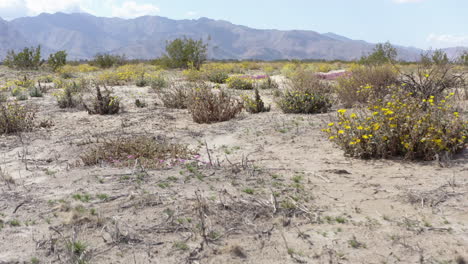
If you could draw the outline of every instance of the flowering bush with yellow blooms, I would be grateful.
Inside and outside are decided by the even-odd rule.
[[[0,135],[20,132],[33,130],[34,125],[35,111],[29,107],[21,105],[16,102],[9,103],[0,104]]]
[[[347,155],[362,158],[374,158],[403,157],[410,160],[433,160],[442,154],[454,154],[464,149],[467,143],[468,129],[468,124],[449,103],[453,96],[453,92],[441,100],[436,102],[433,96],[427,100],[423,100],[402,89],[397,89],[389,100],[370,107],[359,113],[350,113],[345,109],[338,110],[338,120],[329,124],[323,131],[328,135],[329,139],[343,149]]]
[[[129,64],[121,66],[114,70],[108,70],[98,75],[98,79],[108,85],[115,86],[120,85],[124,85],[130,82],[134,82],[141,81],[142,79],[149,83],[151,78],[160,74],[160,67],[152,65],[138,64]]]
[[[253,90],[255,85],[256,79],[249,76],[247,76],[236,75],[228,78],[226,81],[228,88],[234,89],[245,90]]]

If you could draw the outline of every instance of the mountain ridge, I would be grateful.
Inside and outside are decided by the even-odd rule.
[[[152,59],[163,55],[166,41],[185,36],[198,39],[209,40],[209,59],[248,59],[269,60],[294,59],[349,60],[354,60],[371,52],[375,45],[361,40],[355,40],[330,32],[322,34],[311,30],[293,30],[257,29],[241,25],[236,25],[228,21],[207,18],[176,20],[159,16],[144,16],[131,19],[98,17],[85,13],[74,13],[68,14],[59,12],[54,14],[43,13],[37,16],[18,18],[8,22],[0,18],[0,45],[0,60],[6,55],[6,51],[12,49],[19,50],[25,46],[40,45],[49,52],[64,50],[68,52],[70,59],[90,59],[98,53],[125,54],[128,59]],[[396,46],[400,60],[415,61],[424,50],[411,47]]]

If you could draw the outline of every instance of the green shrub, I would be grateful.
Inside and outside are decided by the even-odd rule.
[[[218,84],[222,84],[226,82],[226,81],[229,77],[228,73],[218,70],[213,70],[206,73],[207,75],[207,79],[211,82],[217,83]]]
[[[166,49],[166,53],[163,57],[163,61],[167,61],[170,67],[179,68],[187,68],[192,67],[196,69],[196,70],[200,70],[201,65],[206,61],[207,55],[207,46],[209,46],[202,41],[204,40],[192,40],[194,39],[183,37],[185,38],[178,38],[174,40],[167,42]]]
[[[99,67],[104,69],[107,68],[111,68],[111,67],[123,65],[125,61],[125,57],[123,56],[107,54],[96,54],[93,61],[92,61],[91,65]]]
[[[257,82],[256,85],[259,89],[278,89],[279,87],[278,83],[275,81],[269,76],[267,76],[267,77]]]
[[[144,77],[139,78],[136,82],[136,86],[139,87],[143,87],[148,86],[150,82]]]
[[[73,82],[63,82],[62,80],[58,80],[56,84],[56,87],[60,89],[58,92],[54,93],[53,94],[57,101],[59,108],[74,108],[81,104],[82,100],[80,95],[82,88],[81,88],[79,83]]]
[[[224,90],[213,91],[208,85],[199,84],[196,88],[192,89],[190,93],[188,107],[193,119],[197,123],[211,123],[227,121],[233,118],[242,111],[243,105],[239,100],[235,99],[228,93]]]
[[[347,114],[345,109],[338,110],[338,119],[336,123],[330,123],[328,128],[324,129],[331,140],[344,150],[346,155],[362,158],[378,158],[401,157],[412,160],[432,160],[444,154],[451,155],[463,150],[467,142],[468,130],[468,124],[463,121],[458,112],[454,111],[448,102],[454,93],[437,102],[434,97],[422,100],[409,93],[404,88],[395,90],[391,98],[371,107],[359,114],[355,113]]]
[[[151,88],[155,90],[159,90],[168,86],[168,83],[164,77],[160,76],[156,76],[152,78],[151,77],[150,84]]]
[[[53,71],[55,71],[61,67],[65,66],[67,61],[67,59],[66,61],[67,55],[66,51],[59,51],[55,53],[50,55],[47,63],[49,67],[51,67]]]
[[[92,107],[89,107],[85,104],[83,104],[84,108],[87,110],[89,114],[110,115],[114,114],[118,114],[120,110],[120,99],[116,96],[112,96],[112,93],[105,87],[103,92],[101,92],[100,86],[96,84],[96,97],[92,100],[94,101]]]
[[[229,77],[226,81],[228,88],[234,89],[245,90],[253,90],[255,81],[248,76],[231,76],[233,77]]]
[[[32,87],[31,87],[29,91],[29,95],[32,97],[43,97],[43,94],[40,88],[35,86],[34,86]]]
[[[11,103],[4,103],[0,104],[0,134],[8,134],[29,131],[33,129],[34,125],[35,111],[29,107],[20,105],[16,101]]]
[[[330,86],[326,83],[319,80],[314,74],[310,74],[307,72],[297,72],[287,84],[288,88],[276,99],[277,104],[284,113],[294,113],[298,114],[301,113],[305,114],[324,113],[328,111],[331,106]]]
[[[351,70],[351,75],[338,78],[338,84],[335,91],[340,102],[346,107],[351,107],[360,104],[365,104],[383,98],[392,91],[391,87],[399,83],[398,72],[389,65],[382,65],[380,66],[365,66],[357,67]],[[369,89],[370,86],[374,89]]]
[[[11,68],[21,69],[25,70],[26,69],[38,69],[41,64],[41,47],[39,46],[35,48],[31,47],[32,48],[25,48],[17,54],[12,50],[8,52],[4,61],[5,65]]]
[[[245,95],[242,98],[244,102],[244,108],[245,108],[247,112],[254,114],[264,112],[269,112],[270,110],[270,106],[266,107],[265,106],[263,101],[260,96],[258,89],[255,89],[255,93],[254,98],[251,98]]]

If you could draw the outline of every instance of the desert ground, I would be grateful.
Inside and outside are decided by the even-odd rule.
[[[40,98],[31,98],[20,103],[33,105],[36,110],[36,122],[46,124],[29,132],[0,136],[0,263],[282,263],[467,263],[468,256],[468,154],[466,150],[450,160],[422,161],[407,161],[399,159],[365,160],[348,157],[328,139],[321,130],[335,115],[335,111],[323,114],[284,114],[273,102],[273,91],[262,90],[262,98],[273,107],[269,113],[250,114],[244,111],[234,119],[221,123],[201,124],[194,123],[188,110],[170,109],[161,105],[155,92],[149,87],[124,85],[109,87],[122,99],[123,111],[116,115],[90,115],[82,109],[59,109],[52,88]],[[103,163],[86,167],[81,158],[83,153],[108,140],[144,136],[160,141],[183,144],[193,151],[193,157],[156,168],[149,168],[132,159],[116,164]],[[12,78],[17,73],[2,66],[2,79]],[[144,98],[147,106],[143,108],[135,107],[135,97]],[[276,75],[274,79],[281,85],[284,77]]]

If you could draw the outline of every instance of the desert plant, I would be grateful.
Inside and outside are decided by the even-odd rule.
[[[214,92],[209,86],[200,83],[197,87],[192,89],[189,96],[189,102],[188,107],[193,119],[197,123],[212,123],[226,121],[235,117],[243,109],[243,104],[233,97],[226,91],[221,89]]]
[[[150,85],[152,89],[157,90],[164,88],[168,86],[168,83],[164,77],[160,76],[154,76],[150,81]]]
[[[84,108],[88,111],[89,114],[110,115],[119,113],[120,109],[120,99],[116,96],[112,96],[112,92],[104,86],[104,90],[102,93],[100,87],[97,83],[95,86],[96,92],[96,96],[93,100],[92,107],[88,107],[84,102],[83,104]]]
[[[42,90],[38,87],[34,86],[32,87],[31,87],[29,91],[29,95],[32,97],[43,97],[43,95]]]
[[[204,40],[192,40],[194,39],[183,37],[185,38],[178,38],[174,40],[167,42],[166,47],[166,53],[164,56],[165,59],[169,61],[170,66],[176,68],[186,68],[193,67],[198,71],[202,65],[206,60],[207,56],[207,46],[209,46],[202,41]]]
[[[92,148],[85,151],[81,156],[83,163],[88,166],[95,165],[104,162],[106,162],[116,166],[134,166],[136,159],[146,168],[158,168],[170,165],[176,161],[192,159],[196,154],[196,152],[190,149],[185,145],[172,143],[147,136],[140,136],[136,137],[130,137],[111,139],[105,139],[101,140],[102,143]]]
[[[255,94],[253,99],[246,95],[242,96],[242,98],[244,102],[244,108],[245,108],[247,112],[254,114],[264,112],[269,112],[270,110],[270,106],[266,107],[263,101],[260,96],[259,91],[258,89],[255,89]]]
[[[245,90],[253,90],[254,88],[255,80],[253,79],[249,76],[230,76],[226,81],[228,88],[234,89]]]
[[[217,83],[218,84],[222,84],[226,82],[226,81],[229,77],[228,73],[225,72],[221,70],[211,70],[206,73],[207,75],[207,79],[211,82]]]
[[[188,106],[189,95],[190,91],[194,84],[179,82],[174,82],[167,88],[160,90],[159,97],[165,107],[169,108],[182,109],[186,109]]]
[[[106,54],[99,54],[101,53],[94,55],[94,59],[91,64],[104,69],[106,68],[110,68],[114,66],[116,66],[123,65],[125,60],[125,56]]]
[[[147,105],[145,101],[144,100],[136,99],[135,100],[135,106],[139,108],[145,108]]]
[[[35,48],[31,47],[32,48],[25,48],[17,54],[13,50],[9,50],[4,61],[5,65],[11,68],[23,69],[38,69],[41,64],[41,47],[39,46]]]
[[[391,93],[391,87],[399,83],[398,72],[390,65],[380,65],[378,66],[366,66],[356,67],[351,70],[350,75],[342,76],[337,79],[338,83],[335,91],[340,102],[346,107],[351,107],[360,104],[364,104],[383,98],[388,94]],[[368,89],[368,87],[372,87],[374,89]]]
[[[47,64],[51,67],[53,71],[57,71],[60,67],[62,67],[66,65],[66,61],[67,55],[66,51],[59,51],[53,54],[50,54]]]
[[[4,103],[0,104],[0,134],[8,134],[20,132],[29,131],[33,129],[34,125],[35,112],[29,107],[20,105],[16,101],[11,103]]]
[[[266,76],[266,78],[262,79],[256,83],[256,87],[257,87],[260,89],[278,89],[279,87],[278,83],[271,78],[270,76]]]
[[[56,84],[57,88],[61,89],[53,94],[57,101],[59,108],[74,108],[78,106],[81,102],[82,100],[80,94],[81,88],[79,83],[73,82],[63,82],[62,80],[58,80]]]
[[[284,113],[302,113],[306,114],[321,113],[327,112],[331,106],[331,97],[330,93],[331,89],[328,84],[320,80],[313,74],[306,72],[297,72],[287,84],[288,88],[276,99],[277,104]]]
[[[397,55],[397,50],[388,42],[383,44],[382,43],[376,44],[372,53],[367,56],[363,56],[360,60],[359,63],[367,65],[382,65],[395,62]]]
[[[327,133],[330,140],[334,142],[350,156],[362,158],[384,158],[400,156],[412,160],[420,159],[425,160],[432,160],[445,154],[450,155],[463,150],[467,142],[468,130],[468,124],[463,121],[458,112],[452,109],[448,102],[454,93],[448,95],[438,103],[433,96],[428,100],[415,97],[404,88],[398,88],[392,94],[391,98],[358,113],[347,114],[345,109],[338,110],[338,119],[336,123],[331,123],[323,131]]]
[[[138,79],[137,79],[136,83],[135,83],[137,87],[143,87],[148,86],[149,82],[144,76],[142,76]]]

